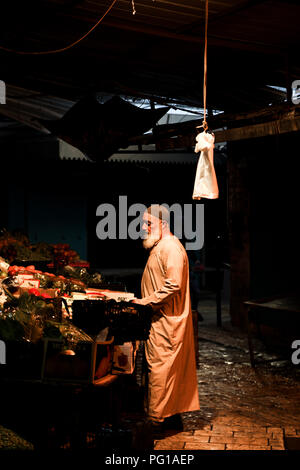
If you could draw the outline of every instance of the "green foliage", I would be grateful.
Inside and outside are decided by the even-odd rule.
[[[4,319],[0,319],[0,338],[5,341],[20,340],[22,340],[24,336],[24,328],[20,322],[14,319],[10,318],[6,318]]]

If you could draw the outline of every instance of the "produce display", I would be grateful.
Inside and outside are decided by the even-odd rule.
[[[18,233],[13,234],[9,232],[2,228],[0,235],[0,256],[2,257],[10,263],[17,258],[23,259],[30,259],[32,256],[32,250],[30,246],[30,243],[28,239],[25,235]]]
[[[86,286],[91,287],[98,287],[104,284],[105,282],[104,277],[98,272],[90,274],[88,271],[85,267],[75,267],[68,265],[63,268],[62,272],[66,278],[81,280]]]
[[[51,244],[43,242],[39,242],[35,244],[32,244],[27,236],[20,232],[16,231],[12,233],[3,228],[0,232],[0,256],[8,262],[11,263],[18,261],[19,262],[40,262],[44,261],[49,263],[53,263],[54,267],[60,266],[64,266],[68,264],[79,260],[79,254],[68,245],[70,244],[55,243],[57,244]]]
[[[86,285],[79,279],[71,277],[67,278],[61,275],[56,275],[52,273],[36,270],[34,265],[30,265],[25,267],[21,266],[14,265],[9,267],[8,274],[11,279],[10,285],[14,284],[22,286],[21,280],[26,281],[26,276],[31,278],[33,282],[35,279],[37,283],[32,282],[32,286],[36,285],[40,288],[47,289],[57,289],[60,294],[69,294],[71,291],[76,292],[85,292]],[[26,283],[30,285],[30,282]]]
[[[4,341],[25,341],[35,343],[45,337],[66,340],[66,343],[82,341],[93,341],[90,337],[65,318],[63,318],[62,311],[63,297],[52,297],[40,290],[33,288],[23,291],[18,296],[14,296],[4,284],[2,280],[1,288],[6,295],[6,301],[1,305],[0,318],[0,338]]]
[[[63,244],[60,243],[52,245],[53,250],[52,254],[54,261],[54,265],[60,266],[64,266],[69,264],[69,263],[78,259],[79,259],[79,257],[78,253],[70,248],[69,244]]]
[[[7,259],[0,258],[0,340],[6,344],[9,367],[0,368],[0,376],[13,377],[21,372],[25,378],[29,375],[39,378],[43,364],[42,381],[45,377],[62,380],[79,380],[79,365],[85,371],[82,380],[90,380],[90,365],[96,364],[97,369],[108,359],[103,352],[125,342],[147,339],[150,328],[152,311],[150,307],[129,303],[135,294],[116,289],[110,289],[100,273],[90,274],[85,267],[62,266],[55,273],[36,269],[35,265],[10,265]],[[97,350],[96,361],[92,358],[95,345]],[[104,350],[100,349],[100,344],[105,345]],[[47,352],[44,357],[44,347]],[[95,373],[94,378],[100,377]],[[18,364],[22,364],[21,370]]]
[[[38,270],[32,265],[27,266],[9,265],[4,259],[0,258],[1,263],[0,294],[0,339],[7,341],[24,341],[35,343],[44,337],[60,339],[66,339],[74,341],[93,341],[90,337],[70,322],[67,315],[62,314],[69,312],[65,299],[71,298],[73,292],[85,293],[86,285],[79,279],[64,276]]]

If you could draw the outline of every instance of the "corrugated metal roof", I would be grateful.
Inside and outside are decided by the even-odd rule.
[[[132,15],[132,3],[128,0],[118,0],[98,27],[83,40],[65,52],[47,55],[20,55],[1,50],[1,46],[23,52],[40,52],[64,48],[85,35],[99,20],[111,4],[113,0],[52,0],[19,2],[15,0],[1,4],[0,35],[1,79],[7,83],[76,101],[88,91],[161,99],[198,106],[202,105],[204,23],[205,0],[135,0],[136,14]],[[286,87],[295,79],[299,78],[299,29],[300,3],[294,0],[209,0],[208,43],[208,107],[228,111],[258,108],[282,98],[266,90],[267,85]]]

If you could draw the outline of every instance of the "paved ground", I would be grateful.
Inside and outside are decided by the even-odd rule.
[[[199,350],[198,379],[201,411],[183,414],[184,432],[170,432],[155,436],[155,449],[224,450],[279,450],[300,448],[300,367],[293,366],[289,358],[281,359],[276,354],[267,352],[263,344],[258,339],[254,341],[258,363],[255,369],[250,367],[247,340],[247,336],[231,326],[227,304],[222,307],[222,328],[216,327],[216,309],[214,300],[208,300],[199,305],[204,321],[198,323]]]
[[[220,419],[212,421],[212,424],[205,425],[200,429],[180,433],[162,437],[161,439],[156,439],[154,450],[254,450],[285,450],[284,437],[284,428],[257,426],[252,423],[245,423],[241,420],[233,421],[225,419]]]

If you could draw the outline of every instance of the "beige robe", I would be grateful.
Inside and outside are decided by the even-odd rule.
[[[145,343],[145,353],[148,365],[148,377],[149,381],[148,394],[148,415],[156,419],[165,418],[174,414],[199,409],[199,404],[194,347],[194,341],[189,286],[189,271],[187,253],[177,237],[173,236],[161,240],[152,248],[143,274],[141,287],[142,291],[142,303],[151,305],[154,310],[149,338]]]

